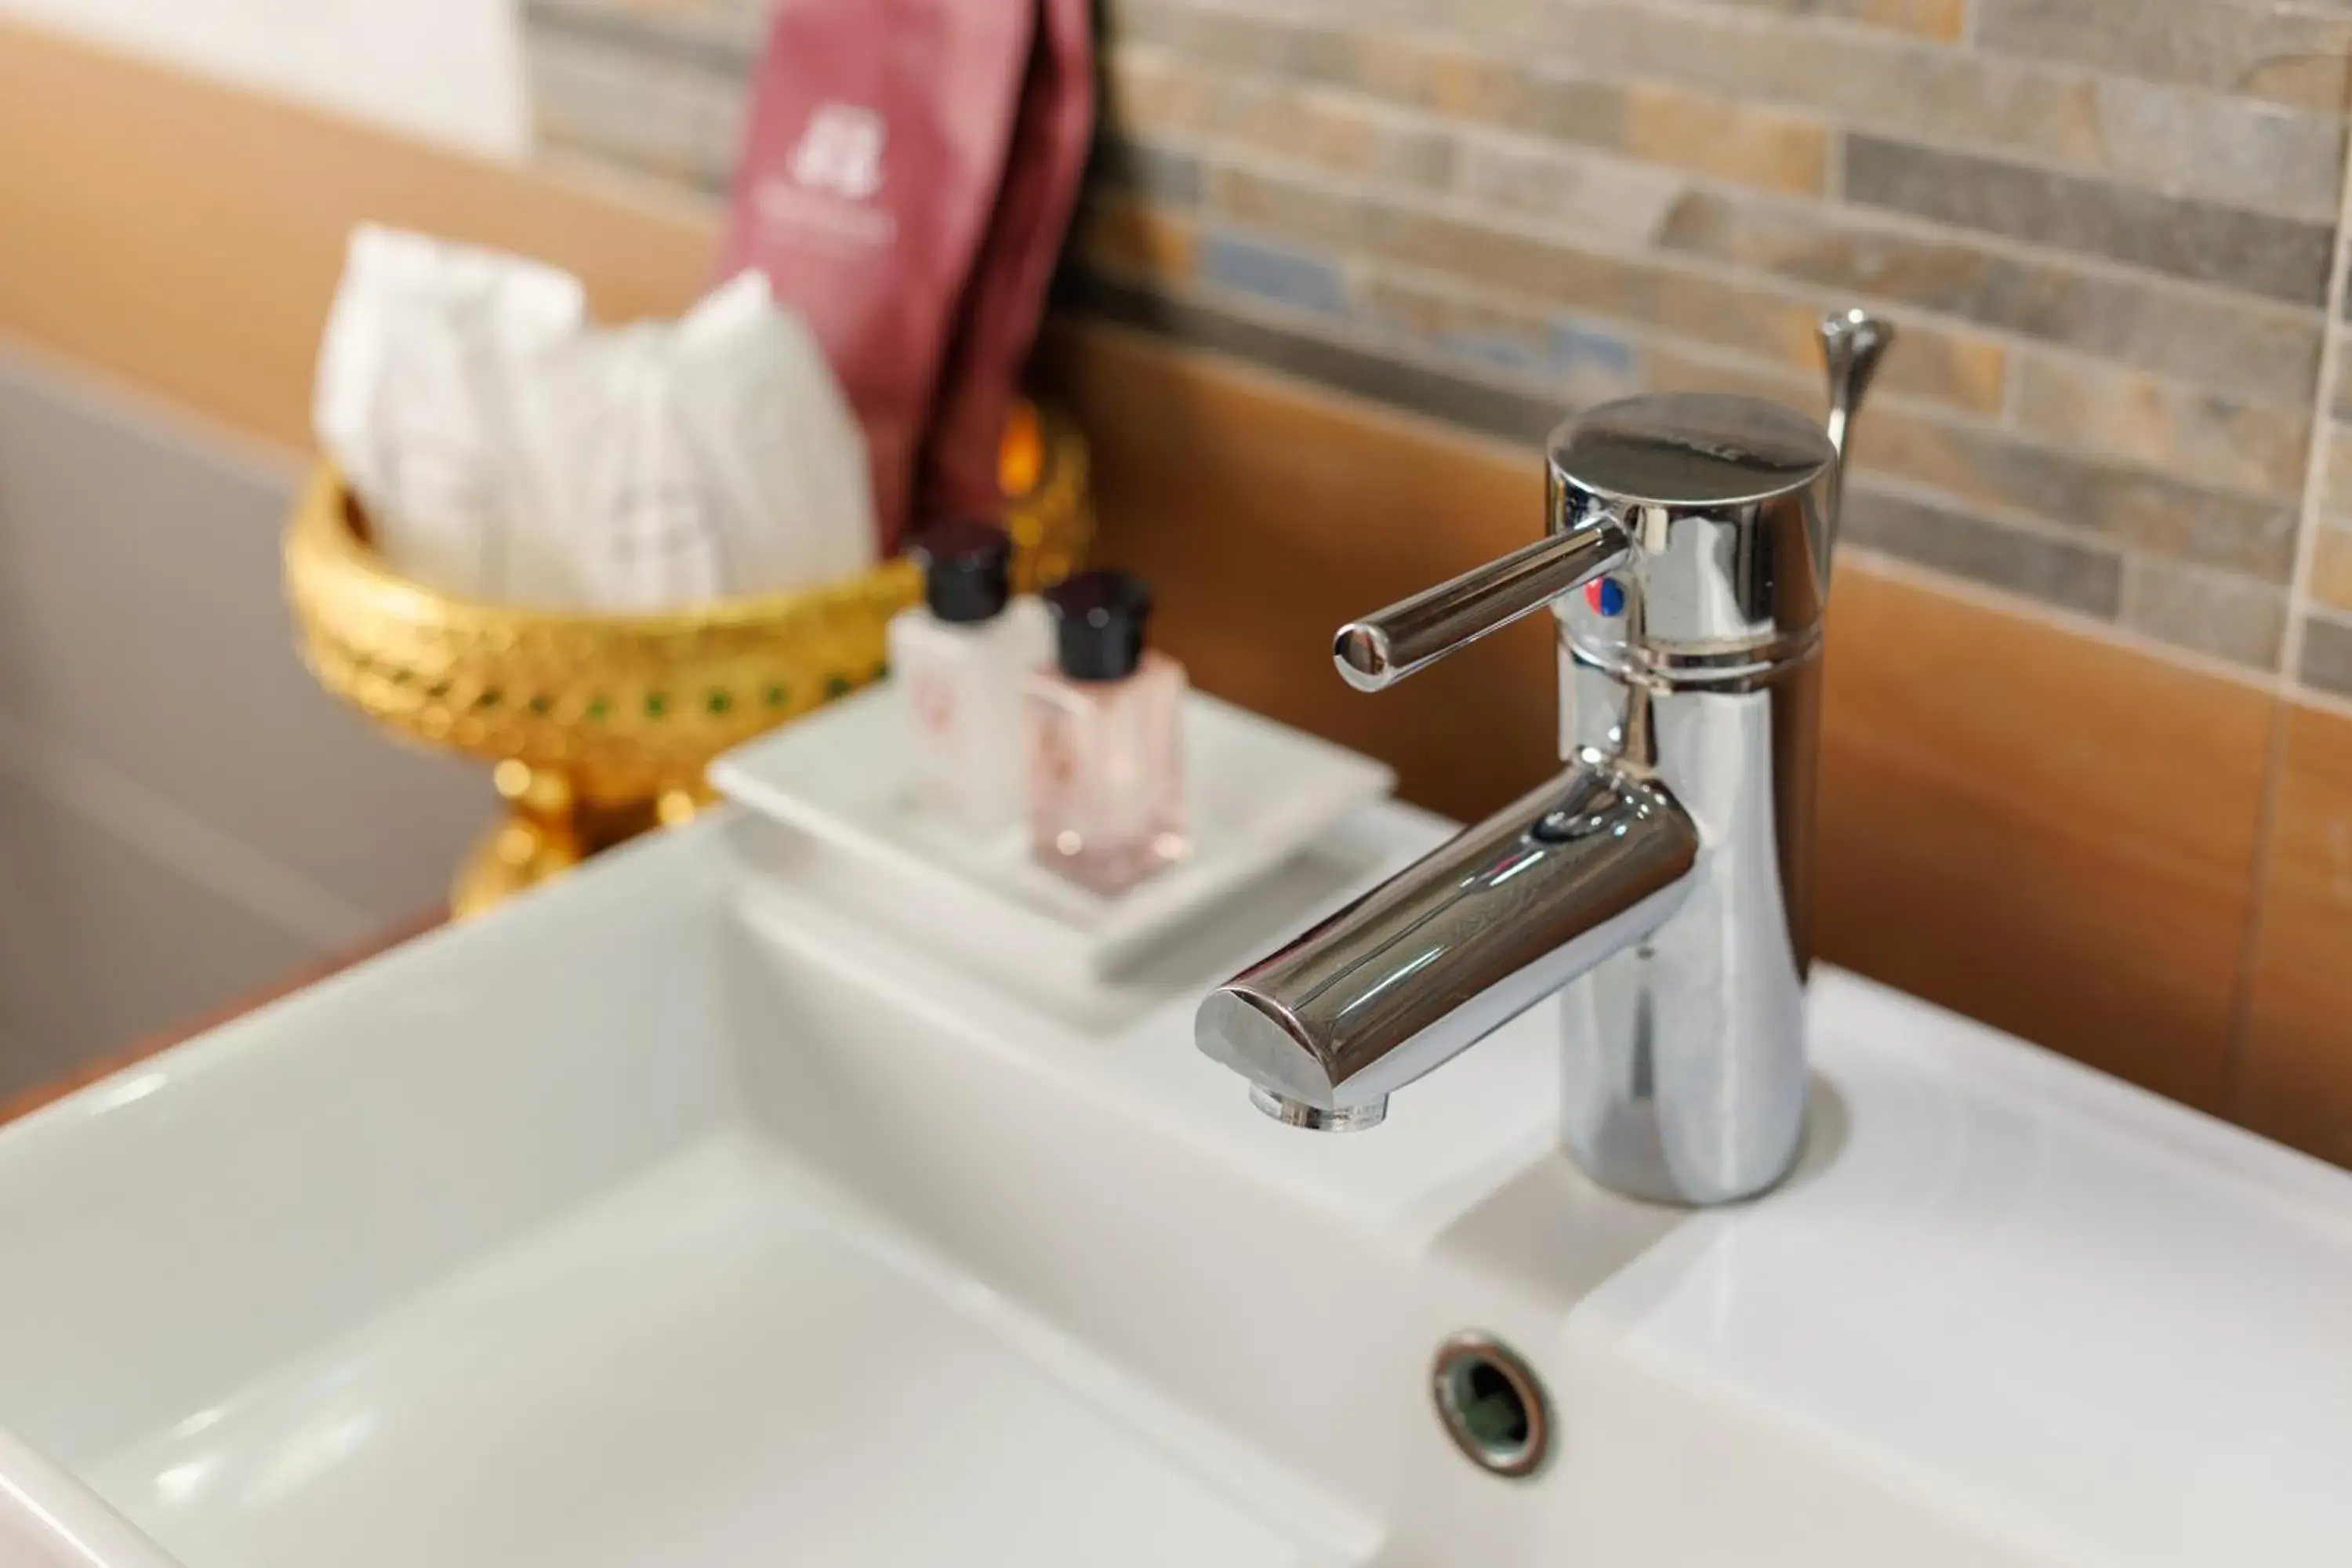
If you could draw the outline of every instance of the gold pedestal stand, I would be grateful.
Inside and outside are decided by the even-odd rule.
[[[429,589],[392,572],[369,544],[366,523],[337,474],[322,465],[305,485],[284,542],[285,582],[304,659],[325,689],[403,738],[488,759],[505,814],[457,874],[450,900],[457,915],[475,913],[648,827],[688,820],[709,798],[703,771],[719,752],[866,684],[884,673],[887,622],[920,597],[919,572],[897,559],[847,583],[724,601],[667,614],[617,616],[467,601]],[[1080,561],[1092,532],[1086,442],[1064,417],[1024,407],[1008,427],[1001,459],[1017,586],[1026,591],[1060,580]]]

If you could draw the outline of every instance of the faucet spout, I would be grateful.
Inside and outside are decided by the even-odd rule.
[[[1259,1108],[1292,1125],[1339,1131],[1378,1124],[1389,1094],[1424,1075],[1612,955],[1641,942],[1673,914],[1687,895],[1701,846],[1698,829],[1685,810],[1656,782],[1610,761],[1585,761],[1469,829],[1210,994],[1195,1016],[1199,1048],[1248,1080]]]

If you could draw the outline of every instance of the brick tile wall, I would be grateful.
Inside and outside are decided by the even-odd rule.
[[[1650,387],[1734,389],[1816,403],[1811,321],[1825,306],[1864,301],[1906,329],[1863,434],[1849,530],[1853,543],[2230,665],[2352,698],[2352,367],[2336,349],[2352,6],[2347,0],[1104,0],[1105,132],[1060,295],[1068,308],[1102,313],[1510,439],[1537,437],[1566,410]],[[715,191],[725,184],[764,6],[757,0],[526,0],[543,142]]]

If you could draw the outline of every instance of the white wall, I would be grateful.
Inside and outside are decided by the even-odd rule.
[[[414,134],[493,156],[518,157],[529,150],[530,129],[515,0],[0,0],[0,16],[16,17],[245,86],[280,94]]]

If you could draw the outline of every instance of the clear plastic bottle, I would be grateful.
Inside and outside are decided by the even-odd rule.
[[[1010,595],[1011,543],[1001,527],[978,520],[932,525],[911,541],[908,552],[925,571],[925,604],[894,616],[887,632],[892,679],[904,690],[910,719],[914,786],[921,805],[978,835],[1009,832],[1022,823],[1025,782],[1020,706],[1024,678],[1047,659],[1051,640],[1044,612],[1034,600]]]
[[[1188,853],[1181,727],[1186,679],[1179,663],[1143,646],[1151,597],[1141,581],[1117,572],[1092,572],[1072,578],[1045,595],[1055,630],[1055,664],[1030,675],[1025,700],[1032,854],[1038,863],[1098,894],[1114,897]]]

